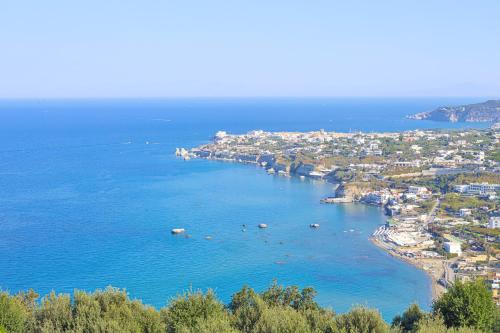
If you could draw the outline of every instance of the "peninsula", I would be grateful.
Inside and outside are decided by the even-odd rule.
[[[487,102],[456,106],[443,106],[431,111],[419,113],[408,116],[409,119],[422,120],[448,121],[453,122],[500,122],[500,100],[488,100]]]
[[[498,294],[500,271],[497,267],[500,256],[500,218],[498,209],[500,188],[500,132],[498,126],[493,126],[489,129],[437,130],[373,133],[344,133],[320,131],[308,132],[269,132],[258,130],[239,135],[231,134],[221,131],[217,132],[212,142],[192,149],[178,148],[175,153],[184,159],[201,158],[255,164],[265,169],[267,173],[277,176],[308,178],[326,181],[334,185],[332,195],[323,199],[322,203],[339,204],[349,202],[357,202],[379,206],[388,216],[386,224],[379,227],[372,235],[372,241],[390,253],[423,269],[432,277],[435,298],[456,279],[467,280],[473,277],[480,276],[487,280],[494,293],[495,299],[500,305]]]

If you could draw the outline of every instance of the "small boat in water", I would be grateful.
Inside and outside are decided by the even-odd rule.
[[[171,233],[174,234],[180,234],[185,232],[185,229],[183,228],[175,228],[171,230]]]
[[[314,223],[312,224],[310,224],[310,228],[319,228],[320,226],[320,224]]]
[[[258,225],[259,228],[264,229],[268,227],[268,225],[263,223],[262,223]]]

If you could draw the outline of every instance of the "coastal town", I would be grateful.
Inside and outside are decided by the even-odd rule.
[[[496,302],[500,306],[500,216],[498,207],[500,188],[500,126],[496,124],[486,129],[434,130],[420,130],[386,133],[348,133],[328,132],[323,130],[311,132],[269,132],[257,130],[237,135],[219,131],[211,143],[190,149],[178,148],[175,155],[185,159],[200,158],[255,164],[265,169],[267,173],[278,176],[308,178],[330,182],[333,187],[332,195],[322,199],[321,204],[332,204],[359,203],[378,206],[387,214],[386,223],[375,230],[371,238],[374,243],[389,253],[426,271],[433,281],[433,296],[437,297],[456,279],[469,280],[479,277],[488,282]]]

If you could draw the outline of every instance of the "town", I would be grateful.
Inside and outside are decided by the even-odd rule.
[[[223,131],[217,132],[212,143],[190,149],[178,148],[175,154],[185,159],[202,158],[256,164],[265,169],[267,173],[287,177],[293,176],[323,180],[333,184],[332,195],[320,201],[325,204],[338,204],[356,202],[381,207],[388,217],[386,223],[375,230],[371,238],[374,243],[390,253],[423,269],[432,277],[434,298],[442,293],[455,279],[468,280],[478,277],[485,279],[490,284],[496,303],[500,305],[500,217],[498,208],[500,188],[500,126],[496,124],[487,129],[433,130],[418,130],[389,133],[342,133],[321,131],[307,132],[268,132],[257,130],[239,135],[229,134]]]

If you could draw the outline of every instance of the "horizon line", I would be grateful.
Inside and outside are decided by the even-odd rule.
[[[434,98],[471,98],[494,99],[500,99],[500,96],[490,96],[486,95],[482,96],[472,95],[468,96],[456,95],[416,95],[394,96],[389,95],[379,96],[366,95],[362,96],[344,95],[306,95],[302,96],[280,95],[249,95],[227,96],[222,95],[216,96],[192,95],[194,96],[58,96],[46,96],[42,97],[36,96],[10,97],[4,96],[0,96],[0,101],[17,100],[119,100],[152,100],[197,99],[331,99],[337,98],[354,99],[360,98],[361,99],[381,99],[385,98],[402,99],[413,98],[417,99]]]

